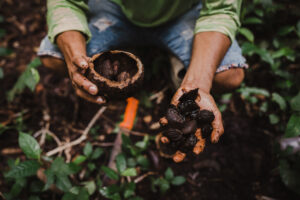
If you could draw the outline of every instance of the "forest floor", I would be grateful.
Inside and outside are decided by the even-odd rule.
[[[274,151],[276,140],[282,133],[274,132],[272,126],[268,125],[267,120],[258,117],[247,109],[247,105],[239,95],[234,93],[234,98],[228,103],[228,108],[223,113],[225,132],[218,144],[208,144],[204,152],[198,156],[177,165],[170,160],[159,157],[154,141],[146,152],[151,163],[150,170],[163,174],[166,168],[170,166],[176,175],[186,176],[187,182],[180,186],[174,186],[164,195],[152,192],[149,179],[145,179],[137,185],[137,194],[145,199],[193,199],[212,200],[217,199],[244,200],[248,199],[265,200],[269,199],[286,200],[298,199],[284,185],[281,181],[278,170],[278,163]],[[68,78],[59,77],[40,65],[39,69],[41,80],[38,86],[40,90],[33,93],[27,90],[21,95],[16,97],[12,103],[8,103],[5,97],[6,93],[13,85],[28,63],[35,57],[40,42],[46,34],[46,26],[45,15],[46,11],[45,2],[40,0],[21,1],[13,0],[1,1],[0,13],[4,16],[6,35],[1,41],[2,45],[13,50],[13,53],[9,56],[1,58],[0,65],[4,71],[4,78],[0,80],[0,111],[19,113],[24,110],[23,124],[34,133],[43,127],[43,111],[49,112],[50,118],[50,130],[58,136],[62,141],[76,139],[80,134],[74,129],[84,129],[100,107],[77,98]],[[142,52],[140,56],[148,73],[153,75],[145,79],[142,89],[149,96],[158,92],[164,87],[168,87],[163,96],[162,102],[158,103],[153,99],[150,107],[144,106],[142,102],[139,108],[136,123],[133,130],[154,135],[160,131],[151,129],[151,125],[159,119],[165,111],[173,93],[169,86],[171,81],[166,79],[166,70],[153,74],[151,68],[156,57],[161,57],[165,53],[160,51],[151,51],[150,55]],[[116,124],[120,121],[126,105],[126,101],[109,102],[107,109],[97,122],[98,130],[103,136],[95,138],[91,136],[86,140],[92,142],[112,142],[115,136],[112,132]],[[0,168],[2,172],[8,169],[7,162],[8,158],[16,158],[25,159],[24,153],[10,154],[4,154],[2,149],[13,148],[18,149],[17,132],[12,130],[0,136]],[[1,172],[0,179],[0,192],[9,192],[10,186],[5,181]],[[105,147],[105,156],[99,160],[99,166],[107,163],[111,147]],[[73,159],[83,147],[84,143],[71,149],[70,154]],[[55,148],[55,143],[47,143],[42,147],[45,152]],[[255,84],[249,72],[245,81],[251,85]],[[53,199],[53,194],[45,193],[42,199]],[[151,116],[149,121],[145,122],[145,116]],[[26,190],[22,195],[26,200]],[[132,136],[134,140],[140,136]]]

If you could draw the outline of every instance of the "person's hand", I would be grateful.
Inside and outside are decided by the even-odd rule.
[[[96,85],[89,80],[83,75],[86,70],[88,67],[90,60],[90,58],[84,55],[76,55],[71,58],[71,62],[67,62],[67,66],[69,74],[70,79],[77,95],[89,101],[94,103],[101,104],[105,103],[105,99],[104,98],[100,96],[96,96],[98,92],[98,89]]]
[[[215,115],[215,119],[212,123],[213,130],[211,134],[211,142],[216,144],[219,140],[220,136],[224,133],[224,129],[222,119],[221,113],[216,105],[216,104],[212,96],[208,93],[204,91],[199,88],[198,92],[200,96],[200,98],[196,98],[196,102],[202,111],[204,109],[211,111]],[[187,92],[196,88],[188,85],[182,85],[176,92],[172,99],[171,103],[177,106],[178,102],[179,104],[179,99],[183,93]]]
[[[75,31],[68,31],[60,34],[57,38],[57,44],[62,52],[64,56],[68,70],[69,75],[77,95],[89,101],[94,103],[101,104],[105,103],[105,99],[101,96],[97,96],[98,92],[97,86],[89,80],[83,75],[91,61],[91,59],[86,56],[86,48],[85,39],[83,35],[79,32]]]

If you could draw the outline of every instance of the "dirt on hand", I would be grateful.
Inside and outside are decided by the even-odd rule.
[[[170,149],[173,155],[174,162],[182,162],[188,153],[192,152],[195,154],[199,154],[204,150],[205,144],[205,138],[209,136],[213,129],[211,124],[215,117],[211,111],[205,110],[199,110],[201,109],[195,101],[199,95],[198,93],[198,89],[195,89],[185,93],[180,97],[179,102],[177,106],[171,104],[166,112],[166,116],[160,120],[161,124],[165,129],[162,136],[160,140],[166,148]]]

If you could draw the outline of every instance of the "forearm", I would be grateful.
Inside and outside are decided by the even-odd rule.
[[[84,36],[81,32],[75,31],[67,31],[58,35],[56,41],[59,48],[63,54],[67,63],[71,62],[72,60],[70,59],[75,58],[81,56],[85,56],[86,54],[86,41]]]
[[[221,33],[217,32],[201,32],[196,34],[194,38],[193,45],[192,54],[190,64],[186,74],[183,80],[182,85],[190,87],[199,88],[204,91],[208,93],[211,91],[212,83],[217,67],[223,58],[227,51],[231,43],[229,38],[225,35]]]

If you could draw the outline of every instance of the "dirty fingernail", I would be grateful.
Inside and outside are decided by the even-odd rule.
[[[97,98],[97,102],[102,103],[104,101],[103,98],[99,97]]]
[[[90,86],[89,88],[89,92],[92,94],[96,94],[97,92],[97,88],[94,86]]]
[[[86,61],[81,61],[80,64],[80,66],[85,67],[89,66],[88,65]]]

